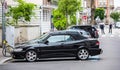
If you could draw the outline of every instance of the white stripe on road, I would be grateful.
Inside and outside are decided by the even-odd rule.
[[[99,55],[95,56],[91,56],[89,57],[90,61],[96,61],[100,60],[100,59]]]
[[[105,35],[100,35],[100,37],[114,37],[116,36],[112,34],[109,34]],[[120,37],[120,36],[119,35],[119,37]]]
[[[110,35],[110,37],[114,37],[114,35]]]
[[[100,37],[105,37],[107,35],[103,35]]]

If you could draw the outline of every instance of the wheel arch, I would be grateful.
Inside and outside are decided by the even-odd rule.
[[[38,51],[34,48],[30,48],[25,51],[25,55],[23,56],[26,56],[26,53],[29,51],[35,51],[38,57]]]
[[[36,59],[33,61],[36,61],[38,57],[38,53],[34,50],[36,49],[28,49],[28,51],[27,49],[25,53],[24,56],[25,54],[25,59],[30,62],[34,62],[32,61],[27,60],[26,56],[27,52],[32,51],[34,51],[36,54]]]
[[[88,48],[84,47],[85,46],[80,46],[78,50],[76,56],[77,54],[76,58],[80,60],[87,60],[89,57],[90,52],[89,52]],[[84,49],[88,51],[88,57],[85,59],[83,59],[79,58],[78,53],[80,50],[81,50]]]
[[[77,51],[81,50],[79,49],[85,49],[89,51],[87,52],[90,52],[88,48],[84,46],[80,46]]]

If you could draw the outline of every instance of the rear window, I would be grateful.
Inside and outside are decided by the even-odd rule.
[[[89,30],[93,31],[96,31],[96,28],[95,27],[87,26],[74,26],[69,29],[83,29],[87,31],[91,31]]]
[[[95,27],[92,27],[92,31],[97,31]]]

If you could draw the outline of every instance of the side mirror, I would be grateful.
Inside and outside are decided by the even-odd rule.
[[[48,39],[46,42],[45,40],[45,44],[48,44],[49,43]]]

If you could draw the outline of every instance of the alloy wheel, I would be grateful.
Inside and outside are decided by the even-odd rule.
[[[37,53],[35,51],[31,50],[29,51],[27,51],[26,56],[26,60],[32,62],[36,60],[37,58]]]
[[[89,55],[89,51],[86,49],[80,49],[77,54],[78,58],[78,59],[83,60],[84,60],[88,59]]]

